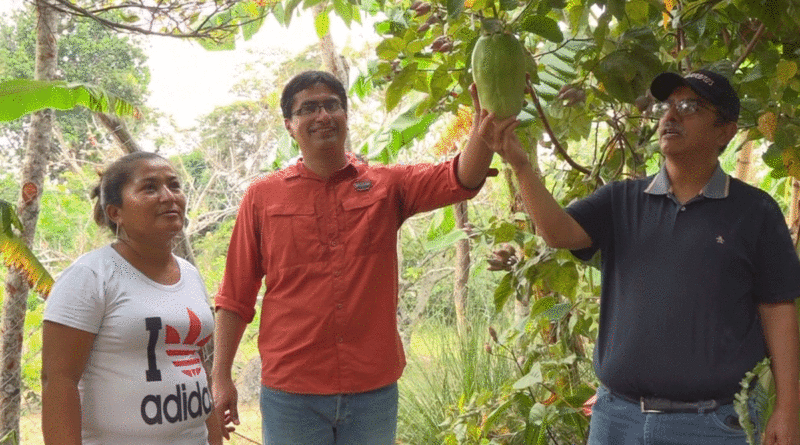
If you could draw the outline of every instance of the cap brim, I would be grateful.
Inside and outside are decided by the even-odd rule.
[[[664,72],[655,77],[650,86],[650,91],[654,98],[660,101],[666,100],[675,89],[680,86],[688,86],[687,82],[678,74],[670,72]]]

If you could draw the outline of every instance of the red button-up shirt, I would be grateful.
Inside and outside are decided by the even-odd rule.
[[[382,387],[398,380],[406,363],[396,321],[398,292],[397,233],[403,221],[417,213],[431,210],[476,196],[478,189],[469,190],[460,185],[456,175],[457,158],[441,164],[368,166],[351,158],[349,164],[325,181],[306,168],[302,162],[254,181],[244,195],[233,231],[223,280],[215,301],[216,307],[235,312],[248,322],[252,321],[262,277],[266,288],[263,299],[258,343],[262,362],[262,383],[268,387],[293,393],[310,394],[359,393]]]

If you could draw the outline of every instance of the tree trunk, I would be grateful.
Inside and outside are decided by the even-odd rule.
[[[789,214],[787,223],[789,227],[795,247],[795,249],[800,255],[800,180],[796,179],[792,179],[792,185],[789,209]]]
[[[468,332],[469,327],[467,321],[466,307],[468,295],[468,284],[470,265],[470,242],[469,238],[464,238],[456,242],[456,265],[454,289],[454,305],[456,314],[457,328],[459,336],[463,338]],[[466,230],[468,221],[468,206],[466,201],[462,201],[454,204],[454,211],[457,230]]]
[[[18,443],[19,431],[19,418],[21,398],[21,357],[25,317],[28,293],[28,286],[23,276],[18,271],[11,269],[7,275],[5,300],[3,305],[2,326],[2,366],[0,376],[0,444],[7,445]],[[28,136],[28,141],[22,173],[22,186],[18,209],[20,220],[23,226],[22,237],[30,248],[32,244],[39,212],[40,199],[50,148],[54,116],[53,110],[49,109],[33,113]],[[36,9],[38,17],[35,70],[34,76],[35,80],[51,80],[56,78],[57,54],[56,11],[37,0]]]
[[[755,147],[755,141],[746,141],[744,144],[738,154],[734,176],[747,183],[752,183],[753,179],[752,171],[751,167],[754,163]]]

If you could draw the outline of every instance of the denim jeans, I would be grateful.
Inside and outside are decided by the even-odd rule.
[[[385,387],[365,393],[328,395],[307,395],[287,393],[262,386],[260,401],[262,416],[262,432],[264,445],[391,445],[395,443],[398,397],[397,382]]]
[[[597,401],[593,408],[590,427],[589,445],[747,445],[746,434],[738,425],[738,417],[732,404],[723,405],[713,412],[701,413],[642,413],[639,405],[614,396],[604,387],[600,387],[597,392]],[[751,419],[754,414],[751,408]]]

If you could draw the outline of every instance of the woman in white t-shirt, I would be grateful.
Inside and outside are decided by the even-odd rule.
[[[211,343],[213,320],[204,285],[198,272],[190,263],[172,254],[173,241],[183,228],[186,199],[175,171],[166,159],[152,153],[139,152],[122,157],[106,169],[92,195],[96,200],[94,219],[100,225],[109,227],[117,237],[111,244],[83,255],[61,273],[48,299],[44,316],[42,362],[43,397],[42,426],[45,443],[61,445],[82,444],[127,445],[182,444],[189,445],[222,444],[222,439],[212,400],[203,353],[204,346]]]

